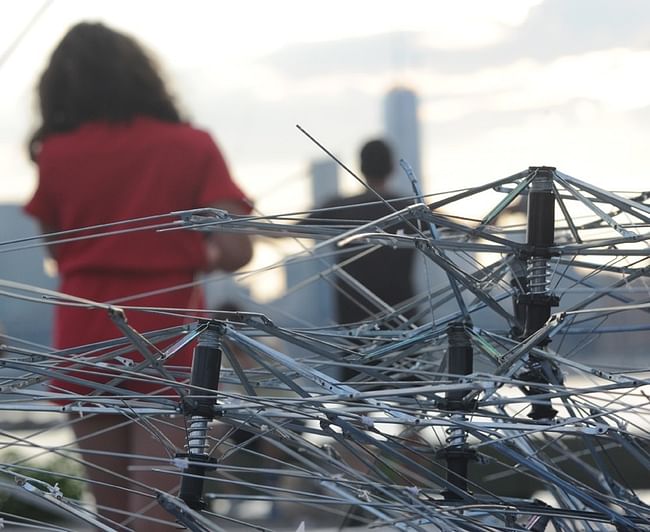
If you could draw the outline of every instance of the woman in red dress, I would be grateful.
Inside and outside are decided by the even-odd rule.
[[[133,38],[98,23],[79,23],[70,29],[55,49],[38,85],[41,123],[29,142],[29,151],[39,170],[38,188],[24,209],[38,220],[45,234],[203,207],[214,207],[241,214],[249,212],[249,203],[231,177],[222,154],[209,134],[183,121],[153,61]],[[61,292],[99,302],[112,303],[136,294],[154,294],[128,299],[128,304],[147,307],[196,308],[203,303],[200,289],[192,284],[198,273],[218,269],[233,271],[250,261],[252,250],[249,238],[240,234],[212,233],[207,239],[203,233],[182,230],[159,232],[149,230],[55,244],[50,250],[58,265]],[[128,478],[169,492],[178,479],[174,475],[154,474],[144,468],[128,471],[129,462],[103,452],[145,456],[161,455],[160,444],[137,424],[114,415],[103,414],[73,420],[79,447],[90,452],[84,454],[100,513],[120,523],[126,516],[142,512],[142,505],[152,503],[152,498],[116,492],[110,485],[127,486]],[[120,333],[105,310],[91,310],[70,306],[58,306],[55,312],[54,347],[63,349],[119,337]],[[183,318],[157,313],[128,311],[128,324],[140,333],[181,324]],[[50,390],[74,398],[93,389],[64,379],[50,381]],[[155,393],[155,385],[130,380],[122,386],[135,393]],[[174,366],[191,366],[191,353],[188,349],[171,360]],[[169,520],[164,512],[156,509],[146,515]],[[142,529],[148,524],[141,518],[128,526]],[[115,511],[101,510],[103,505],[113,507]],[[172,437],[181,445],[177,430]]]

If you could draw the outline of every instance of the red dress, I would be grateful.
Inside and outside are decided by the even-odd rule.
[[[236,201],[245,206],[245,196],[231,178],[224,159],[210,135],[186,124],[170,123],[140,116],[128,124],[88,123],[71,132],[50,136],[44,142],[38,157],[39,181],[35,194],[25,207],[26,212],[38,219],[42,225],[60,231],[208,206],[224,201]],[[129,296],[169,288],[193,281],[196,274],[207,267],[203,234],[194,231],[180,230],[164,232],[142,230],[128,233],[57,244],[56,251],[62,292],[100,302],[109,302]],[[56,306],[54,321],[54,346],[61,349],[119,337],[121,333],[105,311]],[[203,301],[201,289],[181,288],[123,301],[124,305],[182,308],[197,308]],[[128,323],[138,331],[144,332],[181,324],[184,318],[138,311],[127,311]],[[50,389],[86,393],[90,388],[53,378]],[[173,365],[191,366],[191,350],[185,350],[169,362]],[[146,394],[157,387],[150,384],[131,382],[123,387]],[[129,226],[147,225],[153,222],[137,222]],[[136,354],[130,357],[137,361],[142,359]],[[87,379],[87,374],[78,373],[80,377]]]

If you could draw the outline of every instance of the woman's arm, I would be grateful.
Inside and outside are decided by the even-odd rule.
[[[210,271],[218,269],[230,272],[235,271],[245,265],[251,260],[253,253],[251,238],[247,235],[239,233],[230,233],[216,231],[208,233],[205,241],[208,260],[208,270]],[[224,201],[213,205],[214,208],[225,210],[233,214],[248,214],[242,205],[234,201]]]

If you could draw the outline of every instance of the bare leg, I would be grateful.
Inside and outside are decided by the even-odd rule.
[[[97,503],[99,515],[120,524],[128,514],[128,499],[125,495],[128,484],[129,438],[130,422],[117,415],[105,414],[81,416],[71,416],[72,425],[81,454],[81,458],[84,460],[90,487]]]
[[[155,495],[155,489],[177,495],[180,478],[177,474],[151,471],[168,468],[176,449],[182,452],[185,440],[184,422],[182,417],[157,419],[151,418],[134,421],[118,415],[100,414],[74,418],[73,428],[86,468],[91,487],[100,515],[136,531],[148,531],[178,528],[173,517],[158,504]],[[170,526],[137,518],[144,516],[168,522]]]
[[[168,473],[154,470],[169,469],[170,460],[174,455],[176,451],[183,452],[185,440],[184,419],[180,416],[175,418],[149,418],[142,424],[134,422],[130,428],[130,447],[134,457],[130,465],[129,476],[134,480],[134,486],[139,492],[138,485],[145,485],[151,488],[146,496],[135,491],[130,492],[128,500],[129,511],[134,515],[142,515],[167,522],[169,524],[154,523],[144,519],[136,519],[128,523],[135,531],[170,530],[178,527],[173,516],[163,509],[156,500],[154,489],[177,496],[180,483],[180,477],[177,470],[173,470]]]

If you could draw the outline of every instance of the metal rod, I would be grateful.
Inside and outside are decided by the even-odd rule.
[[[189,462],[184,471],[179,497],[191,508],[195,510],[204,509],[206,505],[203,499],[203,487],[206,468],[201,465],[209,462],[208,449],[208,437],[209,423],[214,417],[214,408],[216,401],[216,393],[219,383],[222,353],[221,340],[224,330],[221,325],[211,324],[202,333],[194,350],[190,384],[192,388],[191,396],[186,398],[184,406],[185,414],[188,419],[187,452],[185,456]]]
[[[554,243],[555,195],[553,181],[556,168],[548,167],[531,167],[534,176],[531,182],[528,198],[527,223],[527,232],[526,236],[528,249],[527,293],[524,299],[526,311],[524,338],[529,338],[545,326],[551,315],[551,307],[557,302],[548,289],[548,263],[550,256],[550,250]],[[533,383],[548,384],[551,371],[548,361],[541,361],[531,354],[526,371],[518,377]],[[532,402],[529,417],[533,419],[551,419],[558,413],[552,408],[550,399]],[[522,388],[526,394],[533,396],[544,392],[543,388],[531,386]],[[536,348],[548,344],[548,338],[542,338]]]
[[[450,391],[446,393],[447,408],[455,412],[451,416],[451,420],[459,423],[458,427],[448,429],[447,447],[440,453],[445,457],[447,464],[447,481],[462,492],[467,492],[468,463],[474,453],[467,448],[467,435],[465,430],[461,427],[466,420],[465,412],[471,409],[462,401],[469,391],[464,389]],[[448,371],[450,375],[470,375],[473,371],[473,351],[470,339],[465,324],[458,322],[450,323],[447,329],[448,347]],[[444,497],[449,500],[456,500],[461,499],[456,491],[447,490]]]

